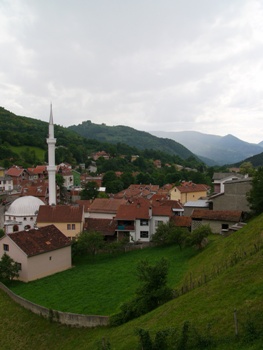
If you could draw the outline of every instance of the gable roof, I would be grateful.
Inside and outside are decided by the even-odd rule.
[[[212,210],[198,209],[194,209],[191,215],[192,219],[204,219],[208,220],[225,221],[230,221],[237,222],[241,220],[242,216],[242,211],[238,211],[226,210],[221,211],[217,210],[217,211]]]
[[[22,175],[25,170],[22,168],[16,167],[12,167],[6,171],[6,175],[8,175],[12,177],[17,177],[22,176]]]
[[[89,208],[89,211],[95,213],[110,213],[115,214],[117,211],[120,205],[125,203],[126,201],[122,199],[118,199],[110,198],[112,199],[102,198],[95,198],[93,202],[91,204]]]
[[[86,222],[86,226],[87,230],[93,230],[101,233],[106,236],[113,236],[117,227],[117,221],[116,221],[112,219],[98,219],[89,218]]]
[[[39,208],[39,212],[37,218],[37,222],[46,223],[56,223],[81,222],[83,218],[83,206],[81,205],[70,206],[64,205],[58,205],[54,206],[40,206]]]
[[[124,204],[119,207],[115,218],[117,220],[130,220],[132,221],[138,219],[149,219],[149,206],[145,205],[128,204]]]
[[[176,226],[181,227],[191,227],[192,219],[191,217],[187,216],[176,216],[178,215],[171,217],[171,221],[175,223]]]
[[[190,182],[183,182],[182,185],[178,186],[175,186],[175,188],[179,190],[182,193],[201,192],[206,192],[211,188],[207,185],[203,184],[197,184]]]
[[[8,234],[7,236],[29,257],[48,252],[72,245],[70,239],[65,236],[61,231],[57,229],[55,225],[49,225],[47,226],[36,229],[31,229],[27,231],[22,231]]]
[[[166,216],[171,217],[173,214],[172,207],[170,206],[157,206],[152,208],[152,215],[155,216]]]

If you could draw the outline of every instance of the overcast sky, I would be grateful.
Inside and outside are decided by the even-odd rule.
[[[232,134],[245,141],[256,143],[263,141],[263,1],[258,0],[67,0],[0,0],[0,105],[16,114],[48,121],[51,101],[53,105],[54,123],[66,126],[77,124],[87,120],[101,124],[130,126],[138,130],[184,131],[191,130],[222,136]]]

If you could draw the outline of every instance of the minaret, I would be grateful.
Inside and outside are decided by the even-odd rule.
[[[50,109],[49,130],[49,137],[47,138],[48,150],[48,164],[47,169],[48,173],[49,193],[49,205],[56,205],[56,175],[55,154],[55,148],[56,140],[54,137],[54,127],[53,120],[52,105],[51,103]]]

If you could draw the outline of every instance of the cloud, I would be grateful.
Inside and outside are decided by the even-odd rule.
[[[80,123],[85,120],[112,125],[124,124],[142,130],[192,130],[223,135],[230,133],[247,141],[258,142],[262,140],[262,131],[260,116],[262,109],[263,75],[262,63],[263,45],[263,4],[258,0],[207,1],[137,0],[129,2],[99,0],[95,2],[62,0],[53,1],[17,0],[8,0],[0,3],[0,83],[1,105],[18,114],[48,121],[49,103],[53,102],[55,123],[66,126]]]

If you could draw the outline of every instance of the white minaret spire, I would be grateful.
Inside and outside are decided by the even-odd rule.
[[[54,137],[54,127],[53,120],[52,103],[50,106],[49,133],[49,137],[47,138],[48,150],[48,164],[47,169],[48,173],[49,193],[49,205],[56,205],[56,175],[55,154],[55,148],[56,140]]]

